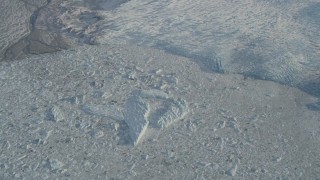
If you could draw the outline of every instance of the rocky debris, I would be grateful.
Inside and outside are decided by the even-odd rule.
[[[64,119],[64,114],[61,108],[55,105],[54,106],[46,111],[46,114],[47,120],[52,121],[59,122],[64,120],[65,118]]]
[[[185,101],[181,99],[175,99],[171,97],[166,93],[160,90],[156,90],[148,90],[134,91],[132,96],[128,99],[126,107],[125,121],[128,125],[130,130],[131,137],[135,145],[137,144],[145,132],[149,124],[154,128],[161,128],[161,129],[169,127],[172,123],[179,119],[183,118],[188,111],[187,105]]]
[[[147,119],[150,109],[149,104],[144,101],[138,96],[133,96],[128,99],[126,107],[126,111],[124,120],[127,124],[129,128],[130,134],[131,137],[134,145],[137,145],[147,129],[149,122]]]
[[[56,33],[38,29],[35,29],[26,37],[20,40],[5,51],[5,59],[21,59],[31,54],[37,54],[50,53],[58,51],[65,49],[67,49],[69,46],[65,39],[60,35]]]

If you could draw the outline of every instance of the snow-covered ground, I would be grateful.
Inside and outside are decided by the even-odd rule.
[[[81,0],[79,1],[64,1],[42,11],[42,15],[36,23],[38,27],[53,27],[57,31],[68,32],[82,41],[88,43],[98,43],[103,44],[111,42],[120,43],[129,41],[133,43],[165,50],[169,53],[189,57],[208,70],[213,70],[217,72],[236,73],[242,74],[260,79],[266,79],[294,86],[314,95],[320,95],[320,58],[320,13],[320,0],[292,1],[234,0],[218,0],[214,1],[208,0],[197,1],[191,0],[167,1],[139,0],[132,0],[117,6],[114,10],[103,9],[105,1],[97,1]]]
[[[312,108],[317,106],[317,99],[296,89],[270,82],[245,78],[240,75],[226,75],[203,72],[198,65],[188,59],[168,54],[162,51],[129,45],[109,45],[103,46],[84,46],[54,54],[41,55],[19,61],[1,63],[1,92],[0,107],[1,139],[0,174],[3,179],[13,178],[40,179],[50,178],[91,179],[166,179],[224,179],[234,176],[240,179],[274,179],[278,178],[303,179],[315,179],[319,177],[320,150],[320,111]]]
[[[319,96],[319,18],[320,3],[315,1],[275,1],[250,0],[188,1],[144,1],[140,0],[122,1],[88,1],[80,0],[68,1],[52,0],[38,11],[31,25],[33,29],[32,38],[38,32],[43,32],[41,36],[54,33],[64,38],[73,48],[50,54],[32,55],[21,60],[9,59],[0,62],[0,179],[320,179],[320,105]],[[9,37],[3,51],[28,34],[29,28]],[[1,37],[19,27],[27,27],[25,23],[19,23],[0,30]],[[17,0],[3,5],[2,9],[23,2]],[[27,3],[26,7],[41,7],[35,0]],[[20,14],[13,15],[11,10],[8,16],[24,22]],[[261,80],[257,79],[268,79],[276,82]]]

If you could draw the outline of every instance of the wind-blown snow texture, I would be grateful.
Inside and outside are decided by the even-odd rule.
[[[171,53],[191,58],[207,70],[213,70],[219,72],[238,73],[257,78],[271,80],[301,88],[307,92],[316,95],[320,95],[320,58],[320,14],[320,2],[316,0],[296,1],[284,1],[276,0],[272,1],[258,0],[220,0],[216,1],[206,0],[198,1],[190,0],[168,1],[138,0],[132,0],[121,4],[112,10],[95,7],[103,7],[100,1],[88,1],[66,2],[62,3],[60,8],[55,8],[58,15],[56,20],[62,29],[74,35],[83,42],[92,43],[106,43],[110,42],[121,43],[125,41],[130,41],[140,45],[157,47]],[[54,13],[47,16],[52,17]],[[41,21],[37,24],[41,26]]]

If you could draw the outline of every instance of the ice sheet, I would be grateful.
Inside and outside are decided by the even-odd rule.
[[[150,46],[165,50],[170,53],[191,58],[205,70],[227,73],[237,73],[256,78],[270,80],[297,87],[309,93],[319,96],[320,83],[319,78],[320,58],[320,31],[319,20],[320,4],[317,0],[303,1],[285,1],[239,0],[200,1],[188,0],[173,1],[131,0],[113,8],[112,11],[94,8],[101,1],[78,1],[85,5],[80,6],[73,3],[63,3],[56,7],[56,19],[62,31],[68,31],[70,35],[76,37],[82,42],[94,44],[99,43],[103,44],[111,42],[116,43],[122,43],[128,41],[145,46]],[[68,9],[60,12],[58,7]],[[37,24],[41,27],[41,21]],[[55,15],[51,12],[50,16]]]

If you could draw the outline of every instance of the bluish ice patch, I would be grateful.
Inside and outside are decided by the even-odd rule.
[[[306,92],[316,96],[320,96],[320,39],[320,2],[314,2],[309,5],[298,12],[294,17],[298,22],[302,24],[304,28],[302,29],[301,33],[305,35],[308,39],[308,44],[301,45],[297,43],[296,52],[300,52],[306,54],[308,58],[309,62],[303,62],[303,65],[311,69],[315,72],[305,81],[300,83],[298,86],[301,89]]]
[[[316,75],[315,75],[313,79],[303,82],[302,83],[298,85],[299,89],[300,89],[306,92],[315,96],[320,97],[320,74]]]
[[[122,4],[127,2],[130,0],[73,0],[71,3],[78,6],[82,6],[95,10],[112,10],[118,7]]]
[[[250,48],[249,46],[248,49],[243,49],[239,51],[236,50],[232,55],[231,57],[232,59],[232,64],[235,64],[236,67],[238,72],[241,74],[259,79],[266,79],[267,73],[263,68],[262,66],[267,60],[262,55],[254,53]]]
[[[262,2],[269,3],[275,5],[286,5],[294,3],[294,2],[298,0],[259,0],[257,1]]]
[[[301,10],[297,17],[299,20],[300,18],[302,23],[307,25],[306,28],[307,32],[312,34],[313,35],[312,39],[316,38],[318,41],[320,38],[320,29],[319,31],[320,25],[320,2],[316,3],[313,3],[311,4],[307,7]],[[320,42],[319,40],[318,42]]]
[[[167,42],[163,41],[158,41],[155,47],[159,47],[167,52],[171,54],[187,57],[193,60],[197,63],[198,63],[201,68],[206,71],[216,71],[214,72],[224,73],[224,70],[221,57],[218,56],[214,51],[214,49],[207,49],[202,52],[194,53],[189,51],[189,50],[182,47],[173,46],[173,45]]]
[[[224,73],[224,70],[221,57],[219,57],[216,52],[215,54],[215,49],[213,48],[208,47],[207,49],[203,49],[202,48],[200,52],[191,52],[189,47],[179,46],[174,45],[174,42],[172,42],[164,40],[157,40],[157,38],[151,37],[148,36],[148,35],[137,32],[129,32],[127,37],[130,37],[130,41],[136,44],[143,45],[145,45],[156,48],[161,49],[171,54],[186,57],[191,59],[198,63],[201,68],[206,71],[212,71],[220,73]]]
[[[319,51],[320,51],[320,2],[316,2],[318,3],[312,3],[308,6],[302,9],[295,17],[299,22],[300,23],[304,25],[303,33],[307,36],[308,36],[311,43],[311,45],[316,46],[312,48],[314,48]]]
[[[310,110],[315,111],[320,111],[320,101],[314,103],[310,103],[305,106]]]
[[[298,16],[299,18],[299,16],[304,19],[307,23],[311,23],[313,25],[320,27],[320,2],[315,2],[317,3],[312,3],[308,6],[306,8],[302,9]]]

